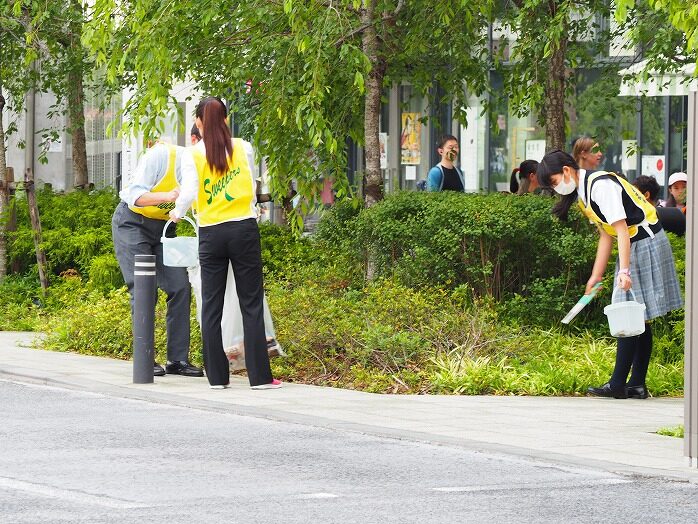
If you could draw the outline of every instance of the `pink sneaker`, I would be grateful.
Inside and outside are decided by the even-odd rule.
[[[282,383],[281,381],[277,379],[273,379],[271,383],[252,386],[251,385],[251,389],[255,390],[278,389],[282,387]]]

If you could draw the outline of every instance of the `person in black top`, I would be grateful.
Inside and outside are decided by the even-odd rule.
[[[449,190],[453,191],[464,192],[464,180],[463,173],[454,163],[458,156],[459,149],[458,140],[452,135],[443,135],[437,145],[437,151],[441,157],[441,161],[429,171],[427,179],[427,190],[432,192]]]

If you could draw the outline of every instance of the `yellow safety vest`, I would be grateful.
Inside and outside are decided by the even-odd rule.
[[[242,138],[233,138],[233,152],[227,172],[223,174],[213,171],[206,161],[205,153],[197,149],[193,150],[194,161],[196,166],[199,179],[199,187],[197,199],[194,204],[201,226],[215,225],[223,222],[240,220],[256,217],[255,203],[256,193],[256,188]]]
[[[630,240],[638,240],[642,238],[651,237],[661,229],[655,207],[647,201],[643,194],[634,186],[625,179],[611,172],[597,171],[586,176],[584,191],[586,206],[580,198],[577,203],[584,215],[592,222],[596,224],[613,237],[617,235],[615,229],[605,220],[598,206],[591,198],[591,192],[593,183],[600,179],[611,179],[622,187],[622,203],[626,213],[626,219]]]
[[[176,176],[176,158],[177,150],[175,146],[168,144],[169,154],[167,169],[165,175],[151,190],[151,192],[168,192],[173,190],[178,186]],[[140,214],[148,218],[167,221],[169,218],[169,213],[175,206],[175,202],[165,202],[161,204],[141,207],[131,206],[128,207],[134,212]]]

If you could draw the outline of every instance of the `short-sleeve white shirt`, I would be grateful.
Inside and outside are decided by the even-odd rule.
[[[621,186],[612,180],[606,178],[598,180],[593,184],[591,192],[591,199],[597,206],[609,225],[621,220],[627,219],[627,215],[622,200],[622,195],[623,191]],[[588,204],[584,195],[587,178],[587,172],[583,169],[579,169],[579,177],[578,196],[585,205]]]

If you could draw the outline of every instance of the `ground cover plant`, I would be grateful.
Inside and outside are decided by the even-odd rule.
[[[596,249],[594,231],[578,217],[564,225],[550,217],[550,198],[495,195],[437,195],[398,192],[370,210],[343,203],[324,216],[315,235],[296,239],[288,229],[269,225],[261,226],[266,288],[279,339],[289,356],[272,360],[275,374],[284,380],[393,393],[576,395],[606,380],[613,366],[615,343],[608,335],[601,307],[610,301],[611,280],[600,297],[568,328],[558,322],[580,296]],[[12,260],[24,273],[10,276],[0,287],[0,329],[45,330],[44,348],[130,359],[131,337],[128,295],[121,281],[109,241],[110,217],[116,198],[109,193],[57,195],[41,192],[40,203],[45,218],[51,286],[45,297],[39,292],[26,239],[28,224],[23,222],[10,240]],[[654,324],[655,350],[647,384],[653,395],[682,395],[683,365],[683,314],[678,311]],[[156,313],[156,344],[159,359],[164,359],[164,298],[161,294]],[[192,360],[201,364],[201,342],[192,310]],[[678,268],[683,275],[683,238],[672,238]],[[375,277],[369,281],[364,277],[370,265]],[[73,233],[60,235],[51,232],[68,228]]]

